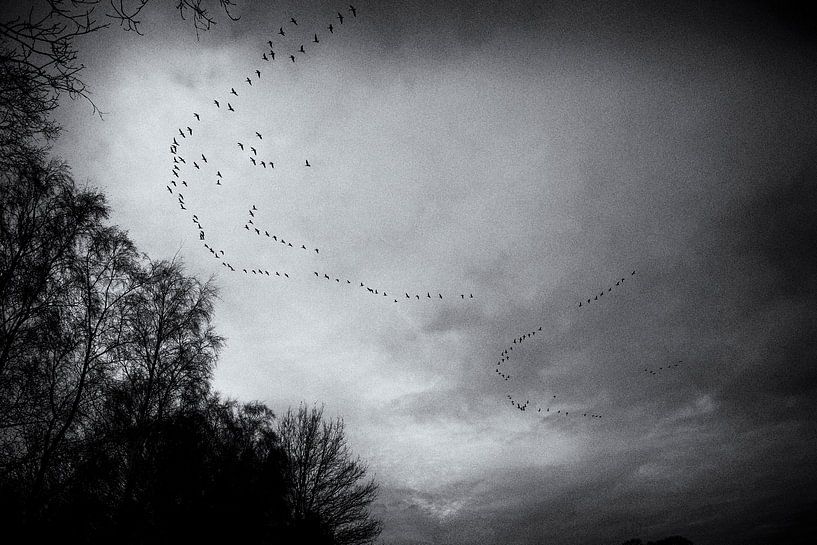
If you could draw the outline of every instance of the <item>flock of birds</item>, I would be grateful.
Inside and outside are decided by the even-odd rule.
[[[188,208],[182,189],[192,191],[193,175],[207,179],[215,187],[228,185],[229,171],[226,166],[218,167],[212,165],[202,151],[187,152],[188,144],[193,139],[194,131],[190,125],[179,128],[170,145],[172,161],[171,178],[165,189],[176,199],[181,210],[191,214],[191,219],[204,249],[229,272],[274,279],[291,280],[299,275],[263,264],[242,262],[239,266],[224,250],[213,245],[200,218]],[[451,299],[463,301],[474,299],[473,293],[444,294],[438,291],[426,290],[418,291],[386,289],[337,274],[311,270],[316,280],[359,290],[365,293],[397,302],[440,301]],[[247,92],[257,87],[268,67],[283,57],[293,64],[306,56],[307,50],[302,43],[297,47],[286,39],[287,33],[300,24],[293,16],[286,24],[279,27],[276,36],[266,41],[258,60],[267,64],[251,70],[244,80]],[[268,225],[260,221],[258,207],[253,203],[249,209],[242,230],[253,236],[261,238],[273,245],[317,258],[321,256],[320,248],[271,229]],[[506,398],[514,408],[522,412],[530,410],[543,416],[574,417],[601,419],[602,415],[593,411],[558,408],[555,394],[545,402],[521,401],[509,393]],[[254,130],[249,140],[237,141],[236,148],[247,162],[272,176],[276,163],[263,148],[264,133]],[[496,377],[504,383],[514,378],[509,369],[513,351],[542,332],[542,325],[516,337],[499,354],[494,371]],[[213,98],[212,108],[217,115],[235,113],[241,96],[234,86],[226,95]],[[580,301],[577,307],[582,308],[599,301],[607,294],[625,285],[625,277],[621,277],[608,287]],[[324,27],[332,36],[343,25],[345,19],[358,17],[356,8],[350,4],[346,10],[347,15],[339,11],[336,16],[338,27],[333,22]],[[653,375],[680,366],[679,362],[652,369],[646,367],[643,373]],[[191,112],[195,123],[200,123],[208,113]],[[317,32],[312,32],[311,45],[324,44]],[[302,168],[312,168],[309,158],[304,157]],[[629,276],[636,276],[635,270]]]
[[[227,167],[214,167],[203,152],[193,152],[194,160],[181,154],[195,134],[192,126],[178,127],[178,134],[174,136],[169,148],[172,159],[171,178],[165,189],[175,197],[181,210],[190,211],[182,192],[182,188],[191,188],[191,174],[203,176],[216,187],[230,184],[222,171],[229,174]],[[313,271],[315,278],[333,281],[338,285],[360,288],[363,293],[385,297],[394,303],[411,301],[428,300],[440,301],[446,299],[465,301],[475,298],[473,294],[464,292],[447,294],[434,290],[404,290],[390,289],[334,273]],[[264,48],[258,58],[262,65],[251,69],[244,79],[247,92],[257,87],[267,69],[263,63],[271,65],[284,54],[293,63],[307,55],[305,44],[289,43],[286,38],[291,29],[299,26],[298,20],[292,16],[287,24],[279,26],[276,36],[266,41]],[[207,233],[197,214],[192,214],[192,222],[197,230],[202,247],[228,271],[271,278],[292,279],[298,275],[288,271],[277,270],[266,265],[243,263],[239,265],[228,256],[224,249],[220,249],[208,243]],[[311,254],[315,257],[320,256],[320,248],[298,241],[289,235],[274,231],[267,225],[260,223],[256,215],[258,208],[254,203],[249,209],[243,228],[248,234],[263,238],[274,245]],[[272,174],[277,162],[263,149],[264,135],[261,130],[253,130],[250,140],[236,141],[236,148],[253,166]],[[230,87],[227,97],[219,96],[213,98],[213,106],[217,113],[236,113],[245,90],[240,93],[234,87]],[[346,11],[347,15],[340,11],[336,13],[337,26],[332,21],[324,28],[334,36],[347,18],[357,19],[357,9],[350,4]],[[311,43],[315,45],[325,43],[316,32],[312,32]],[[196,123],[200,123],[204,114],[197,111],[191,114]],[[310,158],[303,158],[303,168],[311,168]]]

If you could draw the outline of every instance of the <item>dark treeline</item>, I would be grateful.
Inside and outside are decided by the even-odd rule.
[[[212,280],[204,281],[187,274],[179,261],[154,261],[139,253],[124,231],[105,222],[109,212],[103,193],[76,185],[65,163],[47,160],[44,150],[18,148],[16,154],[5,156],[0,177],[0,489],[0,511],[4,532],[18,532],[34,541],[67,540],[79,543],[172,543],[251,539],[261,543],[319,542],[328,543],[366,543],[378,536],[380,525],[367,512],[377,490],[373,481],[366,479],[366,469],[346,448],[342,420],[324,420],[322,409],[303,406],[278,418],[262,403],[243,404],[221,398],[212,390],[211,378],[223,340],[211,326],[217,293]]]
[[[61,94],[87,98],[73,39],[105,28],[90,15],[100,2],[69,3],[47,0],[40,11],[0,24],[0,525],[5,536],[19,536],[24,543],[206,543],[251,541],[255,543],[372,543],[380,533],[380,523],[368,513],[378,487],[346,445],[342,419],[324,419],[322,408],[302,406],[277,418],[266,405],[224,399],[212,389],[212,375],[224,342],[212,326],[217,291],[213,282],[188,274],[180,260],[153,260],[138,251],[126,232],[108,222],[109,208],[101,191],[76,184],[67,165],[50,157],[48,145],[60,132],[51,115]],[[192,8],[196,30],[206,30],[212,20],[199,1],[178,4],[182,14]],[[136,28],[133,10],[111,16],[128,28]],[[221,0],[216,4],[227,10],[232,3]]]

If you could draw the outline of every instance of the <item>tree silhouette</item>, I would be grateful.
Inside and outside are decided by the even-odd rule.
[[[78,39],[104,29],[114,22],[124,29],[140,33],[140,14],[151,0],[112,0],[108,3],[101,0],[41,0],[30,5],[26,4],[17,16],[0,22],[0,161],[17,154],[25,155],[24,147],[34,146],[37,140],[50,141],[58,135],[59,127],[50,117],[62,94],[87,100],[95,113],[99,112],[81,75],[84,65],[79,62]],[[229,19],[236,20],[231,11],[235,4],[232,0],[179,0],[174,3],[180,18],[192,21],[197,37],[199,32],[209,30],[216,21],[207,6],[216,3]]]
[[[295,525],[309,530],[311,538],[317,541],[346,545],[372,543],[381,532],[380,522],[372,517],[368,510],[369,506],[376,498],[377,486],[373,479],[366,480],[366,468],[358,458],[353,458],[345,440],[343,419],[323,420],[323,407],[308,408],[302,403],[296,411],[290,410],[279,420],[278,429],[282,449],[286,457],[285,478],[287,485],[287,498],[291,516]]]

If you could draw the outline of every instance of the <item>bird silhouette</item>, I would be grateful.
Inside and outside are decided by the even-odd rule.
[[[220,108],[220,105],[217,99],[216,101],[214,98],[214,102],[216,106]]]
[[[353,17],[356,17],[356,9],[353,5],[349,5],[349,11],[352,13]]]
[[[247,77],[246,80],[249,85],[252,86],[252,83],[249,77]]]
[[[299,52],[304,53],[305,53],[304,47],[302,44],[299,49]]]
[[[305,161],[305,166],[307,167],[311,167],[311,166],[308,160]]]
[[[255,133],[258,138],[261,139],[262,139],[262,135],[258,132],[256,131]]]
[[[238,95],[234,88],[231,88],[231,94],[236,95],[234,96],[238,96]]]
[[[262,54],[263,61],[264,60],[268,62],[269,60],[266,55],[266,53]]]
[[[200,117],[199,114],[194,112],[194,114],[193,114],[196,119],[200,121]]]
[[[253,154],[257,156],[257,152],[255,148],[254,147],[250,147],[250,148],[253,153]]]
[[[333,28],[334,28],[332,24],[331,24],[327,27],[331,34],[332,32],[333,34]]]
[[[337,14],[337,18],[339,19],[341,25],[342,23],[343,25],[343,16],[339,11]]]
[[[257,164],[255,159],[252,157],[250,157],[251,162],[252,160],[253,165],[256,165]]]
[[[295,63],[295,59],[294,55],[290,55],[291,62]]]
[[[290,20],[293,24],[297,26],[298,24],[296,20],[294,19],[296,18],[291,18]]]
[[[244,145],[242,143],[238,142],[238,145],[243,152],[244,149]]]
[[[282,36],[285,36],[285,33],[282,27],[281,26],[278,33]]]
[[[233,112],[235,111],[229,102],[228,103],[228,109],[229,111],[233,111]]]
[[[201,154],[202,159],[206,164],[207,162],[207,160],[205,156],[203,155],[205,154]]]
[[[260,80],[261,73],[260,70],[258,70],[256,69],[255,71],[257,75],[257,76]]]
[[[273,46],[273,45],[271,41],[272,40],[268,40],[268,42],[267,42],[270,48],[274,47]]]
[[[318,34],[314,34],[314,37],[313,42],[315,43],[319,43],[319,41],[317,35]]]
[[[274,60],[275,58],[275,52],[272,50],[270,50],[271,59]]]

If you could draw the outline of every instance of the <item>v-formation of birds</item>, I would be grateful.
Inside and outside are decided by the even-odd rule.
[[[307,58],[307,46],[301,44],[295,47],[286,38],[288,31],[299,25],[298,20],[294,16],[285,24],[280,26],[277,33],[281,38],[268,39],[258,59],[260,67],[249,69],[249,74],[244,76],[245,90],[238,90],[232,85],[226,95],[213,98],[210,112],[217,114],[235,113],[244,92],[254,92],[267,69],[266,63],[271,67],[283,50],[293,62],[301,58]],[[188,211],[181,188],[190,188],[184,168],[192,174],[205,175],[217,188],[231,185],[220,168],[211,164],[204,153],[195,152],[195,161],[180,155],[184,144],[194,136],[193,127],[186,126],[178,129],[178,136],[174,136],[170,148],[173,164],[171,173],[173,177],[166,187],[171,195],[176,195],[180,209]],[[276,231],[256,217],[257,207],[252,204],[242,230],[249,234],[264,238],[273,244],[319,256],[320,248]],[[232,262],[223,249],[217,249],[207,242],[207,234],[199,218],[194,214],[192,219],[204,248],[230,272],[289,279],[295,275],[257,265],[239,266]],[[246,139],[235,142],[235,148],[252,165],[272,176],[278,161],[268,155],[264,148],[264,134],[259,130],[253,130]],[[363,293],[388,297],[391,290],[394,295],[400,292],[352,279],[333,273],[331,277],[339,284],[361,288]],[[348,17],[357,18],[357,9],[350,4],[345,12],[338,11],[332,21],[324,28],[333,36]],[[433,300],[454,299],[462,301],[475,298],[471,293],[457,293],[444,295],[436,291]],[[422,299],[420,293],[401,292],[406,294],[406,299],[391,297],[391,301],[395,303],[411,299],[415,301]],[[317,32],[313,32],[310,46],[325,43]],[[191,113],[196,122],[201,122],[208,109]],[[304,157],[302,168],[309,168],[313,166],[309,158]],[[315,273],[318,278],[330,278],[329,273]],[[424,300],[432,299],[431,291],[426,290]]]
[[[181,210],[188,211],[182,189],[191,187],[183,176],[186,168],[192,174],[191,168],[202,173],[202,168],[215,172],[210,180],[216,187],[229,185],[221,169],[210,164],[204,153],[195,153],[195,159],[185,159],[181,154],[183,144],[195,134],[193,128],[187,125],[178,129],[178,137],[174,136],[170,148],[173,164],[171,172],[173,177],[165,188],[177,199]],[[382,287],[322,271],[313,271],[316,280],[350,288],[357,288],[366,293],[385,298],[393,303],[415,301],[470,300],[474,298],[472,293],[444,294],[426,289],[424,293],[387,290]],[[276,270],[265,265],[253,264],[234,265],[223,250],[208,244],[204,227],[198,216],[192,213],[192,220],[204,248],[229,272],[271,278],[290,279],[294,276],[287,271]],[[259,209],[253,204],[249,209],[243,228],[248,234],[263,238],[272,244],[314,256],[320,256],[320,248],[293,239],[285,234],[271,231],[268,225],[261,223],[257,215]],[[272,175],[277,161],[264,153],[264,133],[254,130],[246,140],[236,142],[236,149],[254,166]],[[515,409],[524,412],[530,409],[546,415],[600,419],[601,414],[585,411],[569,411],[557,407],[555,395],[546,402],[531,403],[530,398],[522,402],[508,393],[506,397]],[[507,366],[514,349],[543,330],[539,327],[518,337],[500,353],[494,372],[501,381],[509,381],[513,378]],[[224,115],[236,111],[240,95],[235,87],[231,87],[226,97],[214,97],[211,113],[204,109],[191,114],[196,123],[210,113]],[[271,38],[258,59],[264,63],[274,63],[287,43],[275,44]],[[624,285],[625,276],[612,285],[579,301],[578,308],[585,307]],[[247,93],[261,80],[266,65],[263,70],[255,67],[244,79]],[[297,49],[285,51],[291,64],[308,54],[305,46],[301,44]],[[337,27],[332,22],[325,28],[332,36],[348,17],[337,11]],[[298,26],[298,20],[293,16],[286,25],[281,25],[277,33],[284,40],[288,28]],[[654,375],[663,370],[664,366],[653,369],[645,368],[644,373]],[[312,44],[323,44],[317,32],[313,33]],[[357,18],[356,8],[350,4],[348,11],[352,18]],[[312,168],[309,158],[304,157],[302,168]],[[681,362],[665,366],[669,369],[679,366]]]

